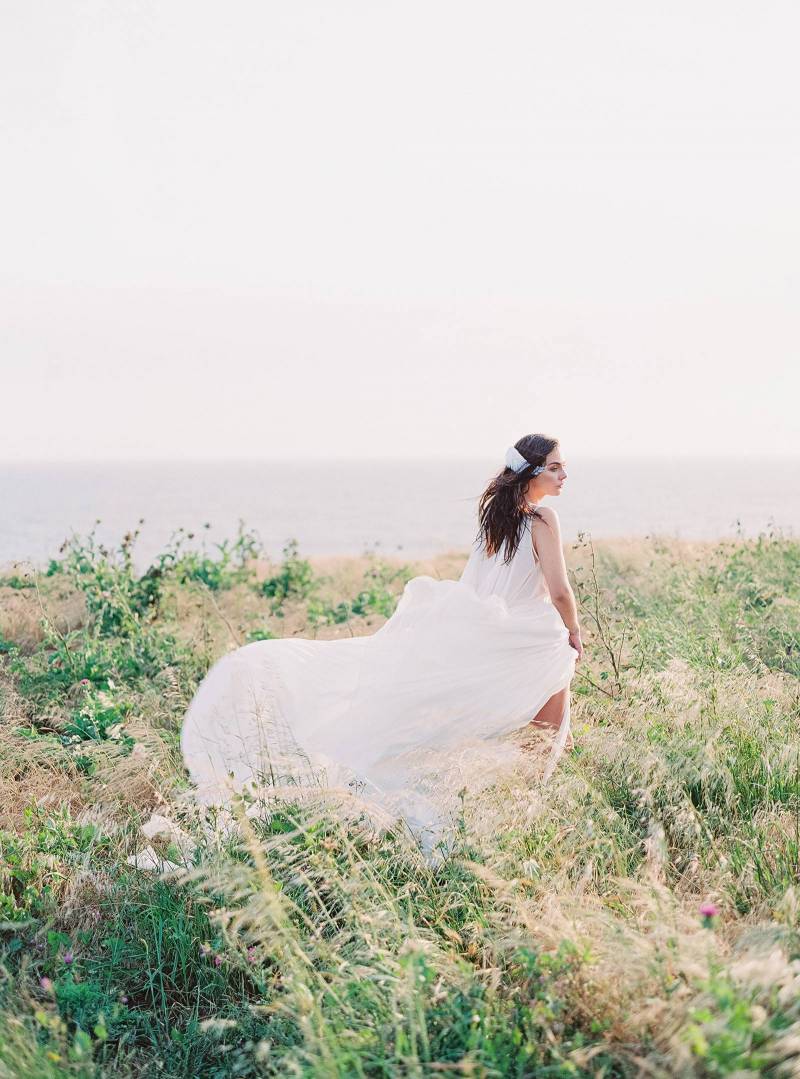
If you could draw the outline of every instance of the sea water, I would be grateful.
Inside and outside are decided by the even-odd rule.
[[[446,551],[467,551],[475,534],[477,499],[498,465],[488,460],[363,462],[325,460],[307,463],[270,461],[19,464],[0,465],[0,566],[22,560],[43,566],[69,534],[86,535],[95,525],[100,542],[116,544],[144,518],[136,548],[136,564],[146,565],[165,545],[178,527],[191,531],[212,550],[214,543],[235,536],[238,520],[258,532],[270,557],[278,558],[287,540],[297,539],[301,555],[361,554],[370,550],[389,556],[416,558]],[[757,535],[775,528],[794,534],[800,525],[800,461],[658,460],[629,458],[567,461],[568,478],[560,496],[544,500],[558,509],[565,543],[585,532],[595,538],[651,536],[703,539]]]

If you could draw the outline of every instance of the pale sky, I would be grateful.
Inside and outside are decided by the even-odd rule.
[[[566,456],[800,455],[800,309],[798,302],[800,151],[799,10],[795,2],[603,2],[352,0],[210,3],[205,0],[6,0],[0,8],[0,460],[153,458],[502,456],[509,442],[532,430],[557,435]]]

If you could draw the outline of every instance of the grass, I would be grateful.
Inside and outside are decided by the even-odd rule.
[[[546,788],[536,783],[536,761],[462,795],[458,827],[430,858],[398,822],[380,829],[362,815],[310,799],[235,806],[232,823],[198,811],[191,799],[178,748],[181,718],[197,684],[217,655],[248,640],[297,635],[327,639],[374,632],[390,615],[410,575],[457,577],[466,557],[457,553],[410,565],[367,557],[307,561],[291,540],[278,561],[265,558],[256,537],[243,529],[210,554],[181,533],[143,575],[133,568],[133,532],[114,551],[74,536],[44,573],[15,571],[0,585],[0,1078],[77,1076],[639,1076],[790,1075],[800,1066],[800,698],[800,543],[778,532],[712,544],[653,539],[595,545],[584,535],[566,554],[582,615],[586,652],[572,685],[575,746]]]

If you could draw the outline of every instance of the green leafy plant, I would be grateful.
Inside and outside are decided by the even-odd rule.
[[[299,545],[297,539],[290,539],[282,550],[283,558],[277,573],[264,580],[260,587],[260,592],[271,600],[270,607],[273,614],[283,617],[283,604],[288,600],[305,600],[314,593],[319,585],[310,563],[306,560],[299,557]]]
[[[194,581],[201,583],[213,591],[225,590],[248,580],[251,574],[251,562],[262,555],[264,549],[256,532],[246,529],[240,519],[235,539],[231,541],[225,540],[214,545],[218,554],[212,557],[207,554],[204,545],[201,551],[184,549],[184,545],[194,538],[194,534],[181,529],[174,535],[171,547],[158,561],[162,571],[169,570],[179,583]]]
[[[104,842],[93,825],[74,822],[66,809],[49,813],[39,806],[29,806],[25,811],[26,827],[18,834],[0,830],[0,918],[10,922],[24,921],[32,917],[40,917],[49,911],[69,878],[71,866],[82,856]]]
[[[375,615],[388,619],[395,611],[399,598],[399,590],[411,579],[413,572],[408,566],[394,567],[380,560],[374,560],[365,574],[367,587],[359,592],[355,598],[333,604],[316,597],[308,604],[308,617],[311,625],[344,623],[355,617],[364,617]]]
[[[15,590],[21,590],[35,587],[35,583],[32,576],[22,576],[15,574],[6,577],[0,577],[0,587],[8,587]]]

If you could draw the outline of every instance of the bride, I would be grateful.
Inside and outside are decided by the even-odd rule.
[[[255,794],[311,786],[355,790],[373,804],[425,831],[443,820],[444,792],[464,785],[464,763],[470,760],[476,783],[487,783],[494,764],[520,749],[497,739],[525,726],[552,734],[552,746],[543,778],[549,778],[563,749],[571,745],[569,689],[576,663],[583,653],[575,599],[567,577],[557,513],[541,500],[560,495],[567,474],[558,441],[539,433],[522,437],[506,453],[505,466],[490,482],[477,503],[478,529],[466,567],[457,581],[420,576],[408,581],[393,616],[373,635],[339,640],[269,639],[242,646],[219,659],[202,681],[182,723],[181,748],[200,803],[221,805],[242,789]]]

